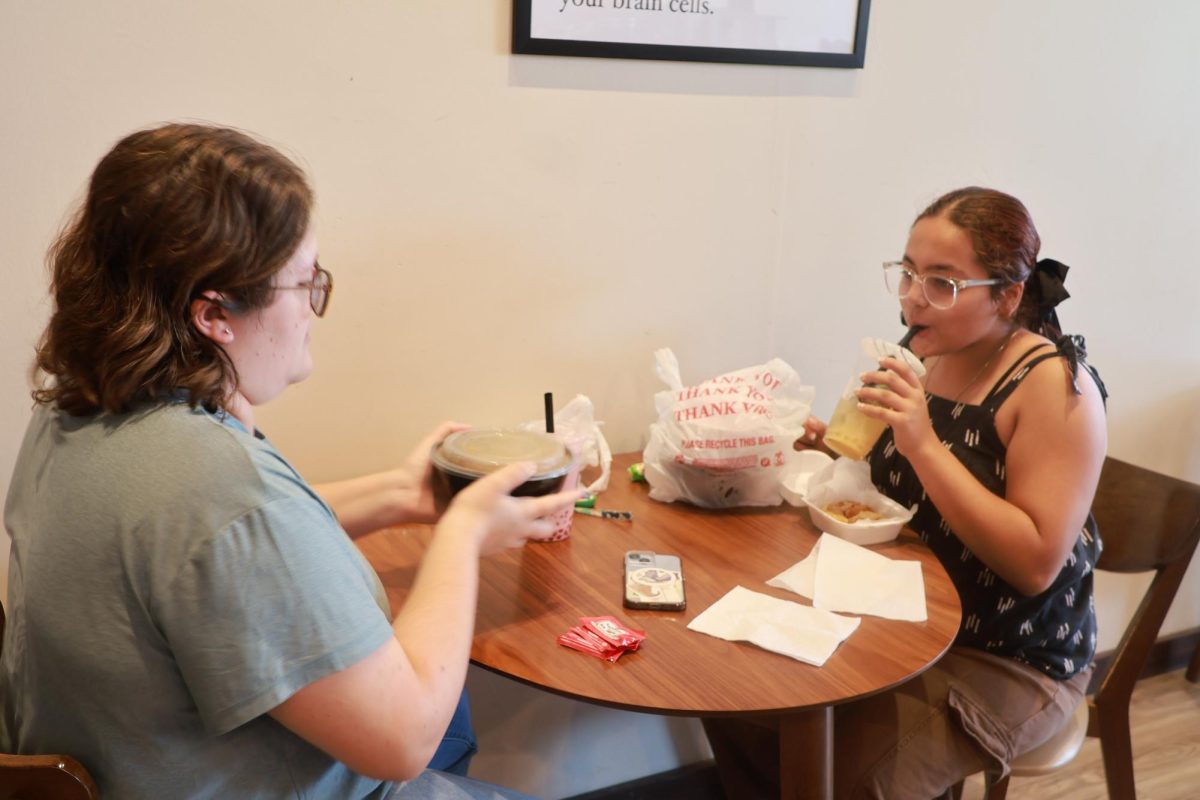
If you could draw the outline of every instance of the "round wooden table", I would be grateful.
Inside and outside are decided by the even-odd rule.
[[[631,522],[576,515],[571,537],[559,543],[538,543],[483,559],[472,662],[537,688],[582,701],[641,712],[706,718],[733,715],[761,718],[780,730],[783,797],[832,797],[832,706],[883,691],[919,674],[945,654],[958,631],[961,609],[955,589],[937,559],[911,533],[871,549],[894,559],[921,561],[929,619],[919,624],[863,616],[860,625],[820,669],[745,643],[729,642],[687,630],[686,624],[736,585],[807,605],[808,599],[766,585],[766,581],[807,556],[819,536],[806,511],[788,506],[711,510],[650,500],[648,485],[630,482],[625,468],[641,454],[617,455],[609,488],[599,496],[598,507],[632,512]],[[682,560],[688,606],[684,612],[638,611],[623,608],[623,554],[632,548],[678,555]],[[394,610],[401,606],[431,531],[426,525],[384,530],[360,539],[359,546],[380,575]],[[648,634],[640,650],[610,664],[556,644],[556,637],[585,616],[611,615]]]

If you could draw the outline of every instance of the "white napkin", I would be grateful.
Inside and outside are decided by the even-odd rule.
[[[691,630],[731,641],[747,641],[769,651],[788,656],[820,668],[836,649],[859,625],[860,619],[842,616],[777,598],[737,586],[691,621],[687,627]]]
[[[822,534],[809,556],[768,581],[768,585],[789,590],[811,599],[815,608],[847,613],[864,614],[905,621],[926,621],[927,613],[921,564],[917,561],[896,561],[830,534]]]

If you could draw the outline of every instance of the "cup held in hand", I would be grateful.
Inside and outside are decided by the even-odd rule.
[[[554,527],[553,531],[549,536],[532,541],[552,542],[564,540],[569,538],[574,519],[574,506],[569,506],[551,517]],[[566,475],[561,487],[562,490],[576,488],[579,484],[581,462],[577,458]]]
[[[511,463],[532,462],[538,467],[533,475],[510,493],[514,496],[540,496],[560,491],[572,469],[578,476],[578,466],[569,449],[555,436],[540,432],[498,429],[470,429],[450,434],[432,450],[431,459],[434,470],[434,487],[440,506],[473,481]]]
[[[879,361],[883,356],[892,356],[904,360],[920,375],[924,375],[924,366],[909,350],[881,339],[865,338],[862,342],[862,354],[857,363],[855,376],[849,381],[836,406],[825,433],[824,442],[828,448],[838,454],[854,460],[863,460],[870,452],[887,426],[885,421],[868,416],[860,410],[857,392],[861,385],[857,375],[866,372],[880,370]]]
[[[825,445],[834,452],[854,460],[863,460],[869,453],[887,426],[886,422],[866,415],[860,408],[856,392],[860,385],[854,378],[839,400],[828,425],[824,438]]]

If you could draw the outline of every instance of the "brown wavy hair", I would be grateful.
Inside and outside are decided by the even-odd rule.
[[[123,413],[142,402],[163,400],[182,390],[192,403],[218,408],[237,385],[237,374],[224,351],[192,325],[191,301],[210,289],[222,294],[229,307],[240,311],[263,307],[271,301],[273,277],[298,247],[309,226],[314,196],[301,169],[277,150],[235,129],[197,124],[170,124],[133,133],[120,141],[102,158],[92,175],[85,200],[47,254],[55,309],[36,351],[34,400],[42,404],[52,403],[70,414]]]
[[[932,217],[945,218],[969,236],[977,259],[990,277],[1003,279],[1007,284],[1025,283],[1025,290],[1014,318],[1022,326],[1053,339],[1061,334],[1051,324],[1042,322],[1038,311],[1041,300],[1035,281],[1028,281],[1036,266],[1041,240],[1028,210],[1017,198],[994,189],[971,186],[946,193],[929,205],[913,222]],[[992,286],[992,294],[997,297],[1004,286]]]

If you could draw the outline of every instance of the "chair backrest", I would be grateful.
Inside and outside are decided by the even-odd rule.
[[[1129,702],[1135,685],[1143,670],[1163,622],[1200,541],[1200,486],[1109,457],[1104,465],[1092,508],[1104,547],[1096,568],[1121,573],[1154,571],[1154,577],[1115,650],[1111,663],[1089,705],[1088,736],[1100,737],[1110,798],[1132,798],[1136,796],[1129,728]]]
[[[99,792],[90,774],[82,764],[67,755],[16,755],[0,753],[0,800],[98,800]],[[0,654],[2,654],[6,620],[3,604],[0,602]]]
[[[1200,486],[1109,457],[1105,460],[1093,505],[1093,510],[1104,546],[1097,568],[1115,572],[1143,572],[1163,567],[1194,551],[1200,531]]]
[[[1117,703],[1126,704],[1158,635],[1159,630],[1200,540],[1200,486],[1108,457],[1104,465],[1092,508],[1104,547],[1096,568],[1119,573],[1155,571],[1154,577],[1125,631],[1097,693],[1097,703],[1115,694]]]

